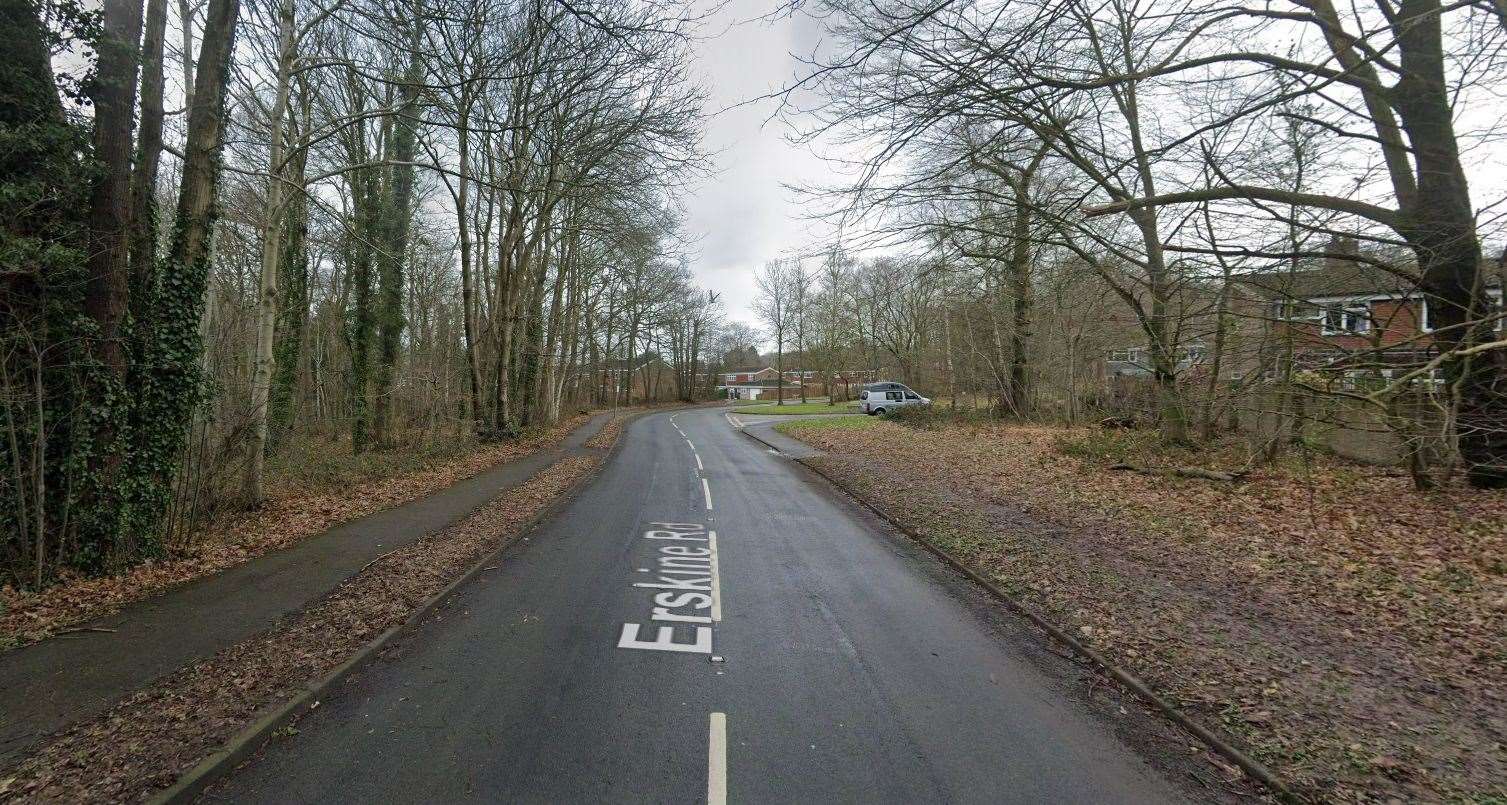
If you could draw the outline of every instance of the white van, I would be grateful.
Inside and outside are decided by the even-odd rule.
[[[866,385],[859,395],[859,410],[870,415],[877,415],[902,407],[918,405],[927,406],[931,405],[931,400],[920,395],[913,390],[902,384],[894,382],[879,382]]]

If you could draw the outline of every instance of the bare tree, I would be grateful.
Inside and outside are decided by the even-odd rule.
[[[769,328],[776,352],[777,392],[777,405],[784,405],[784,348],[788,342],[790,330],[795,326],[794,299],[797,293],[794,279],[795,267],[790,261],[775,260],[766,263],[761,271],[756,272],[755,279],[758,295],[754,303],[754,310]]]

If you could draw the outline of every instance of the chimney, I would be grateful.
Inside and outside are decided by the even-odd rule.
[[[1326,254],[1324,264],[1326,269],[1336,269],[1352,267],[1354,262],[1351,258],[1358,255],[1358,241],[1355,237],[1344,235],[1332,235],[1326,248]]]

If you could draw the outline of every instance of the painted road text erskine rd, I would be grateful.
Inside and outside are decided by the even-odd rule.
[[[713,624],[721,619],[720,584],[715,532],[698,523],[653,522],[643,536],[654,549],[654,567],[638,569],[655,575],[654,580],[635,582],[633,586],[652,591],[648,623],[628,622],[623,624],[617,646],[621,648],[711,654],[713,646]],[[640,636],[653,630],[654,637],[647,639]]]

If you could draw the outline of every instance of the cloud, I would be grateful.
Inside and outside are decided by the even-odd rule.
[[[764,262],[804,246],[812,239],[798,199],[781,185],[821,183],[833,177],[824,162],[804,148],[787,143],[784,123],[769,119],[777,107],[773,100],[745,103],[778,90],[798,71],[799,64],[790,54],[808,54],[820,37],[820,23],[799,14],[766,21],[757,19],[773,7],[769,0],[731,0],[706,27],[720,35],[698,42],[695,69],[709,93],[709,112],[718,112],[709,121],[705,136],[706,146],[715,153],[717,173],[695,188],[686,200],[689,233],[698,238],[699,258],[693,268],[701,285],[721,293],[731,318],[756,323],[750,307],[754,296],[753,270]]]

